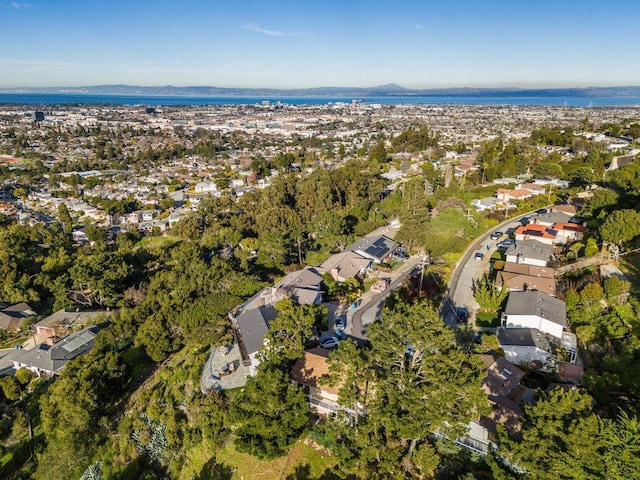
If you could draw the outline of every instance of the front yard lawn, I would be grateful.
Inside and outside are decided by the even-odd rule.
[[[478,312],[476,315],[476,325],[480,327],[486,327],[495,328],[500,326],[500,320],[497,313],[489,312]]]

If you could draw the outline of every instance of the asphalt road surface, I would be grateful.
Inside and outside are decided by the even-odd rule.
[[[476,279],[480,279],[485,271],[489,269],[491,256],[496,250],[497,243],[501,242],[505,237],[494,241],[490,239],[490,235],[496,231],[510,233],[522,224],[522,219],[536,212],[531,211],[508,220],[488,231],[471,244],[458,262],[441,305],[440,314],[446,324],[455,327],[457,323],[456,308],[463,307],[468,309],[470,313],[478,309],[478,305],[473,295],[473,284]],[[481,261],[474,258],[476,251],[484,252],[484,257]]]

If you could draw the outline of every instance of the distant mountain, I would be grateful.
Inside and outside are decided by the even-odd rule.
[[[541,89],[501,88],[472,88],[408,89],[395,84],[388,84],[371,87],[323,87],[299,89],[243,88],[226,88],[210,86],[194,86],[178,87],[169,85],[165,86],[102,85],[81,87],[0,88],[0,93],[60,93],[102,95],[143,95],[166,96],[217,96],[241,96],[252,97],[256,96],[277,97],[346,97],[351,98],[397,96],[459,96],[482,97],[550,97],[587,98],[603,97],[610,98],[640,97],[640,86]]]

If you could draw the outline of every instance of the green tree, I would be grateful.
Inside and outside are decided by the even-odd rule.
[[[290,299],[286,298],[277,303],[275,307],[278,313],[277,317],[270,323],[267,335],[268,343],[263,352],[266,358],[276,362],[278,358],[282,357],[287,360],[294,360],[302,356],[305,343],[312,333],[312,325],[320,322],[322,317],[326,317],[328,313],[325,307],[314,305],[295,305]]]
[[[73,221],[67,207],[65,203],[60,203],[58,207],[58,217],[61,223],[62,223],[63,229],[65,233],[70,233],[73,227]]]
[[[640,422],[636,416],[630,416],[625,412],[621,412],[618,419],[614,420],[603,420],[601,427],[604,437],[604,448],[603,461],[607,479],[627,479],[634,478],[640,471]]]
[[[500,309],[509,294],[506,283],[504,281],[501,289],[496,288],[493,282],[491,282],[486,274],[484,274],[481,280],[477,281],[473,288],[474,296],[479,305],[486,311],[496,312]],[[502,275],[499,271],[497,275]]]
[[[500,446],[499,454],[515,467],[525,470],[529,478],[550,479],[564,479],[605,478],[600,450],[605,446],[602,436],[599,419],[592,411],[593,400],[589,395],[576,389],[567,391],[557,388],[531,405],[525,406],[525,415],[522,427],[522,438],[517,440],[509,437],[504,428],[499,428]]]
[[[231,422],[237,426],[235,432],[237,450],[263,458],[274,458],[284,454],[305,428],[308,418],[308,403],[301,388],[291,382],[287,373],[267,363],[262,363],[257,375],[249,378],[242,394],[237,396],[231,404],[229,414]]]
[[[606,242],[616,244],[622,244],[627,243],[640,234],[640,213],[634,210],[625,209],[616,210],[606,217],[605,221],[600,225],[600,236]]]

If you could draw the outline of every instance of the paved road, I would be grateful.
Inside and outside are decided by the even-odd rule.
[[[520,220],[536,212],[531,211],[503,222],[487,232],[471,244],[458,262],[444,297],[440,310],[440,314],[446,324],[453,326],[457,326],[456,308],[461,307],[467,308],[472,315],[479,307],[473,295],[473,282],[477,279],[481,278],[483,273],[489,269],[490,257],[495,252],[497,243],[503,239],[492,241],[489,236],[495,231],[510,232],[522,224]],[[475,260],[474,253],[481,250],[485,255],[483,260]],[[487,251],[487,244],[490,248]]]
[[[362,295],[360,303],[356,309],[348,309],[347,314],[347,325],[345,332],[347,336],[359,342],[368,340],[366,333],[366,327],[378,318],[384,305],[386,298],[396,289],[400,286],[406,277],[416,271],[421,260],[421,256],[413,256],[404,262],[404,264],[395,271],[390,273],[380,273],[379,278],[391,278],[391,282],[390,287],[383,292],[379,293],[375,293],[370,290]]]

